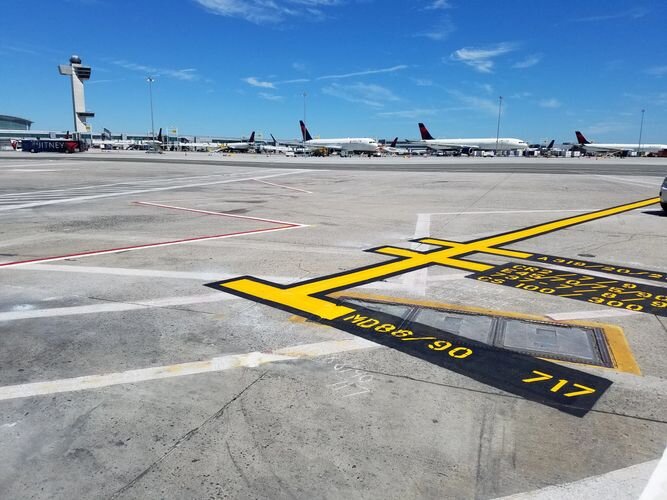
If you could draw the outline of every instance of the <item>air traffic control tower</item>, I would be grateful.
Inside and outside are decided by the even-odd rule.
[[[91,73],[91,67],[82,65],[80,57],[73,54],[70,58],[70,65],[59,65],[59,71],[61,75],[71,76],[71,82],[75,132],[80,133],[90,132],[90,126],[86,124],[86,119],[94,117],[94,112],[86,112],[83,81],[90,79]]]

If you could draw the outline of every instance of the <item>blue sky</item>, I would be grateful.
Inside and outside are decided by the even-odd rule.
[[[56,70],[74,52],[93,68],[93,77],[86,85],[87,107],[97,114],[92,123],[95,130],[143,132],[151,129],[146,75],[153,74],[156,127],[177,126],[182,134],[247,136],[251,130],[286,138],[299,136],[298,121],[303,115],[303,92],[307,92],[307,121],[313,135],[417,138],[417,121],[425,122],[435,137],[495,136],[498,96],[504,96],[501,134],[537,142],[549,139],[574,141],[574,129],[580,129],[592,140],[635,142],[638,137],[641,109],[645,109],[644,142],[667,142],[667,7],[663,1],[560,1],[557,6],[545,0],[495,2],[474,0],[223,0],[33,0],[29,2],[14,1],[0,18],[0,55],[3,61],[0,82],[0,114],[18,115],[35,121],[34,129],[72,129],[69,83]]]

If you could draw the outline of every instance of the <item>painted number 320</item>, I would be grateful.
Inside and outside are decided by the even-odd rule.
[[[596,392],[595,389],[575,383],[571,384],[574,388],[581,389],[573,391],[562,394],[566,397],[572,397],[586,395]],[[525,383],[532,383],[550,380],[554,378],[553,376],[533,369],[532,373],[538,376],[521,380]],[[570,384],[568,380],[562,379],[558,379],[555,384],[550,388],[550,392],[557,393]]]

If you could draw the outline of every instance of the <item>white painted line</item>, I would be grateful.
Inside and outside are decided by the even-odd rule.
[[[663,500],[667,498],[667,447],[663,454],[640,497],[639,500]]]
[[[598,209],[589,209],[585,208],[583,209],[571,209],[549,210],[514,210],[492,211],[479,211],[457,212],[444,212],[432,213],[429,215],[474,215],[497,214],[513,214],[536,213],[554,213],[575,212],[579,212],[583,213],[592,211]]]
[[[241,173],[217,174],[190,176],[183,176],[167,178],[161,178],[157,177],[146,179],[130,179],[125,181],[98,185],[77,186],[59,189],[55,189],[36,191],[32,191],[13,193],[8,193],[1,196],[4,197],[20,197],[46,193],[61,193],[67,191],[75,191],[87,189],[98,189],[121,185],[126,185],[148,183],[157,182],[164,183],[174,181],[180,181],[196,179],[200,180],[205,179],[221,177],[234,177],[238,175],[247,175],[247,172],[239,172]],[[274,171],[277,169],[265,169],[259,172],[269,172]]]
[[[425,296],[427,291],[427,286],[429,267],[428,267],[405,273],[402,278],[403,284],[412,292],[420,296]],[[426,238],[430,236],[431,226],[431,214],[427,213],[418,213],[414,233],[412,239]],[[421,244],[413,241],[409,247],[413,250],[417,250]]]
[[[15,168],[13,169],[7,170],[11,173],[34,173],[53,172],[58,172],[62,170],[50,169],[27,169]]]
[[[182,279],[204,281],[219,281],[238,277],[238,274],[228,274],[220,272],[186,272],[159,270],[125,268],[72,265],[46,264],[29,264],[11,270],[24,271],[60,272],[122,276],[131,276],[157,278]],[[271,276],[259,276],[257,277],[267,281],[289,284],[299,279],[295,277]]]
[[[296,188],[284,185],[277,184],[257,179],[253,179],[254,181],[269,185],[287,189],[305,193],[310,194],[312,194],[312,192],[298,188]]]
[[[0,400],[7,400],[51,394],[94,389],[116,385],[127,384],[191,375],[223,371],[243,367],[253,368],[268,363],[313,357],[343,352],[382,347],[378,345],[360,338],[352,338],[344,340],[319,342],[319,343],[292,346],[266,353],[258,352],[223,356],[201,361],[176,364],[97,375],[92,375],[73,378],[0,387]]]
[[[657,461],[653,460],[595,476],[582,479],[577,481],[549,486],[540,489],[498,498],[495,500],[543,500],[582,499],[591,500],[624,499],[635,499],[639,495],[647,477]],[[646,500],[664,500],[667,496],[654,497],[648,497]],[[642,496],[640,500],[645,500]]]
[[[78,306],[5,312],[0,313],[0,322],[5,321],[11,321],[40,318],[59,317],[76,315],[93,314],[127,311],[152,308],[169,307],[225,301],[236,299],[233,295],[218,292],[214,294],[174,297],[133,302],[116,302]]]
[[[555,321],[570,320],[593,318],[619,317],[640,314],[639,312],[619,309],[611,309],[607,310],[584,310],[571,312],[546,314],[547,317]]]
[[[22,162],[18,164],[12,165],[6,165],[2,163],[2,159],[0,159],[0,168],[13,168],[29,166],[48,166],[63,165],[67,165],[71,166],[76,164],[76,162],[61,162],[59,161],[56,165],[55,160],[48,163],[34,163],[30,160],[18,160]]]
[[[660,182],[658,179],[654,182],[646,181],[642,181],[634,179],[630,179],[622,177],[618,177],[605,175],[599,175],[598,178],[612,182],[642,186],[653,187],[657,192],[660,186]]]
[[[43,201],[0,207],[0,211],[4,211],[65,203],[74,202],[79,202],[104,198],[133,195],[151,192],[155,192],[189,188],[241,182],[251,180],[284,176],[307,172],[311,172],[311,170],[299,170],[289,172],[272,174],[260,177],[251,177],[236,179],[229,179],[218,181],[196,183],[184,184],[179,185],[144,189],[137,189],[113,193],[108,193],[67,198],[55,200]]]

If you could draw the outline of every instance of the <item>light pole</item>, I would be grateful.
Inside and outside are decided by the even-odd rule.
[[[645,109],[641,109],[641,116],[640,131],[639,135],[638,152],[639,157],[641,154],[642,134],[643,132],[643,125],[644,119]]]
[[[152,145],[151,149],[155,149],[155,145],[154,122],[153,104],[152,89],[152,84],[155,80],[151,76],[147,76],[147,81],[149,85],[150,110],[151,118],[151,127]]]
[[[499,140],[500,122],[501,118],[502,102],[503,97],[499,95],[499,102],[498,115],[497,126],[496,143],[495,150],[494,154],[497,155],[498,151]]]

